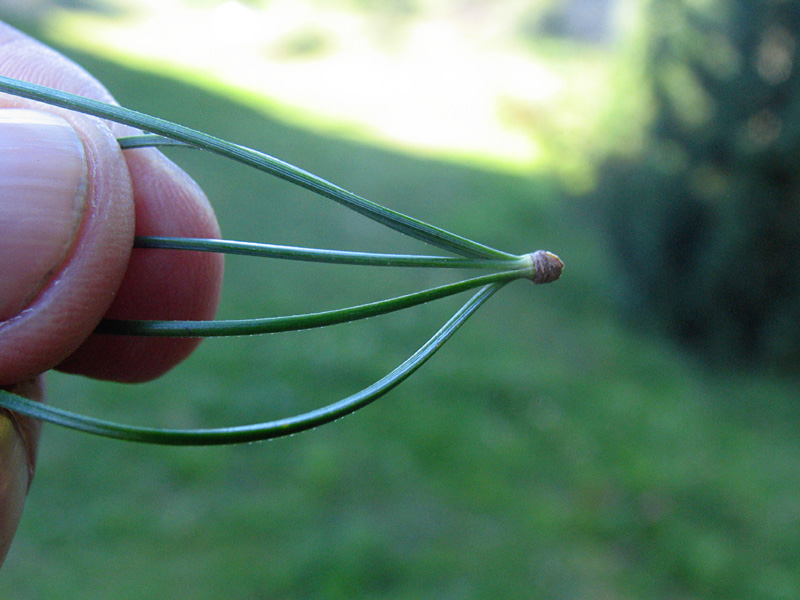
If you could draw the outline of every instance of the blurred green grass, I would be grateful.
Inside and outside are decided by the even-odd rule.
[[[14,547],[0,575],[0,596],[28,600],[50,598],[392,598],[796,598],[800,592],[797,486],[800,482],[796,382],[746,374],[707,372],[658,338],[624,328],[607,304],[617,284],[590,207],[565,198],[552,180],[519,178],[420,159],[292,129],[209,93],[72,53],[126,104],[272,153],[379,202],[509,251],[554,250],[568,263],[563,280],[543,288],[516,283],[493,300],[416,376],[377,404],[331,426],[283,440],[232,448],[190,449],[156,448],[109,441],[46,427],[38,473]],[[188,427],[257,421],[294,413],[339,398],[383,375],[432,333],[458,304],[446,303],[324,331],[232,340],[210,340],[183,366],[158,382],[140,386],[115,386],[58,375],[50,378],[50,399],[53,404],[127,422]],[[401,250],[421,248],[300,190],[201,154],[171,153],[206,188],[229,238],[357,249]],[[257,316],[341,305],[436,283],[435,275],[276,264],[236,258],[229,260],[222,316]]]

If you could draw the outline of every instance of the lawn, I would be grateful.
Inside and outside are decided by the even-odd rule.
[[[544,247],[560,254],[567,265],[562,281],[542,288],[516,282],[491,301],[417,375],[372,407],[322,429],[267,443],[206,449],[157,448],[114,442],[46,426],[37,475],[15,543],[0,576],[0,596],[24,600],[59,598],[91,599],[466,598],[796,598],[800,593],[800,535],[797,382],[748,373],[709,371],[649,332],[629,328],[611,305],[616,273],[590,206],[561,193],[555,179],[517,177],[420,158],[325,136],[276,122],[223,97],[74,53],[123,103],[267,151],[376,201],[505,250],[522,253]],[[206,342],[186,364],[156,383],[122,387],[58,375],[50,377],[49,398],[56,405],[134,424],[191,427],[255,422],[298,412],[340,398],[379,378],[423,342],[458,306],[457,300],[329,330]],[[306,192],[203,155],[173,150],[172,155],[207,189],[228,238],[348,249],[425,250]],[[335,307],[429,286],[445,276],[414,273],[380,273],[345,267],[314,267],[230,258],[221,317],[261,316]]]

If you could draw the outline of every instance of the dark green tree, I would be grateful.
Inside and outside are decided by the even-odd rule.
[[[603,167],[599,191],[613,243],[628,281],[623,296],[638,315],[652,317],[670,333],[713,359],[796,365],[800,362],[800,74],[797,61],[800,32],[800,3],[778,0],[729,0],[703,3],[686,0],[651,0],[647,65],[655,111],[648,150],[635,160],[611,160]]]

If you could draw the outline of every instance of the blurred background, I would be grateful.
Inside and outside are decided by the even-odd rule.
[[[305,598],[797,598],[800,594],[800,457],[797,368],[800,361],[800,184],[799,4],[780,0],[250,0],[0,0],[0,17],[64,52],[96,75],[123,104],[261,149],[383,204],[501,249],[522,254],[543,247],[559,254],[567,265],[562,281],[539,289],[518,282],[493,299],[418,374],[375,405],[335,424],[283,440],[232,448],[190,449],[143,447],[46,427],[37,475],[17,538],[0,576],[2,597],[256,599]],[[222,426],[284,417],[341,398],[380,378],[414,350],[459,306],[459,298],[385,317],[318,331],[206,342],[188,362],[157,382],[135,386],[111,385],[53,373],[48,396],[55,405],[122,422],[179,427]],[[310,194],[212,157],[184,150],[169,152],[209,193],[227,238],[356,250],[426,252],[424,248]],[[329,309],[445,282],[446,275],[312,266],[230,258],[220,317],[233,318]]]

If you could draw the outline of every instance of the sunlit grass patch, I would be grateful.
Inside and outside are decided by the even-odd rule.
[[[59,10],[48,19],[48,32],[57,42],[222,92],[252,107],[301,126],[439,158],[518,172],[558,172],[575,192],[592,186],[594,160],[607,152],[628,151],[636,145],[646,119],[646,100],[632,50],[637,23],[632,3],[623,2],[613,21],[614,37],[603,43],[553,37],[540,23],[550,4],[534,3],[522,10],[519,3],[503,2],[469,9],[428,1],[403,12],[398,6],[362,10],[349,3],[289,2],[245,3],[234,0],[199,4],[174,0],[167,2],[120,2],[121,10],[108,15]]]

